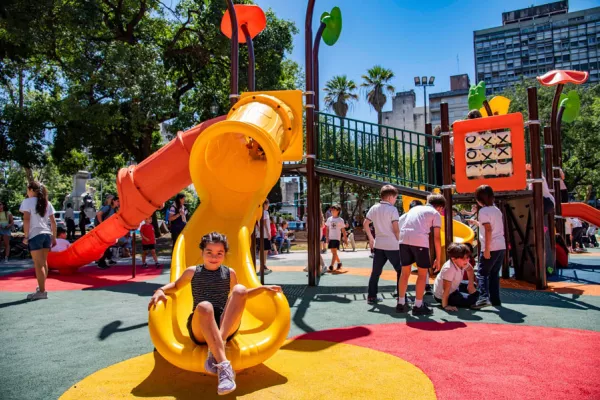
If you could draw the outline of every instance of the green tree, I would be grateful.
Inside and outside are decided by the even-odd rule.
[[[210,116],[210,106],[217,101],[223,114],[228,110],[229,80],[229,40],[218,30],[226,3],[216,0],[195,1],[182,0],[173,8],[158,0],[93,0],[85,2],[73,2],[65,0],[13,0],[2,5],[0,16],[0,53],[5,61],[27,63],[44,72],[48,85],[35,88],[52,99],[48,124],[55,136],[51,154],[57,159],[66,160],[69,168],[81,167],[82,153],[90,156],[94,170],[101,173],[111,172],[131,161],[140,162],[161,146],[161,126],[168,139],[177,130],[187,129]],[[268,27],[255,39],[257,87],[261,89],[288,89],[297,82],[298,65],[284,58],[292,48],[292,37],[297,31],[293,23],[279,19],[269,10],[267,14]],[[247,62],[247,50],[240,46],[240,89],[246,88],[244,66]],[[15,86],[13,77],[6,75],[1,83],[4,87]],[[9,98],[9,90],[5,90],[5,97]],[[41,142],[37,136],[33,142]]]
[[[370,106],[377,112],[378,118],[378,124],[382,125],[382,111],[383,107],[387,101],[386,93],[392,94],[395,92],[395,88],[389,83],[394,76],[394,73],[389,69],[376,65],[368,70],[366,75],[362,75],[363,82],[361,83],[361,87],[365,88],[366,94],[366,99]]]
[[[600,85],[585,84],[587,85],[566,85],[564,92],[576,90],[581,100],[581,114],[573,123],[562,123],[561,136],[563,155],[563,168],[566,177],[565,182],[570,191],[575,191],[580,199],[588,200],[592,193],[592,189],[600,186],[600,154],[597,150],[600,146]],[[527,88],[533,86],[538,87],[538,100],[539,116],[542,126],[549,126],[552,102],[555,88],[542,86],[534,79],[522,81],[508,89],[501,94],[511,100],[510,112],[521,112],[526,120],[528,114],[527,101]]]
[[[326,82],[324,89],[326,95],[324,99],[326,107],[334,112],[338,116],[341,118],[345,118],[349,109],[349,106],[354,102],[358,100],[358,96],[356,93],[357,88],[356,83],[345,75],[338,75]]]

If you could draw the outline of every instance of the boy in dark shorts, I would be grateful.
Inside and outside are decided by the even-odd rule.
[[[155,237],[155,232],[152,223],[152,218],[148,217],[145,221],[144,225],[140,226],[140,233],[142,240],[142,268],[148,268],[146,261],[146,256],[147,252],[150,252],[154,260],[156,269],[161,267],[158,261],[155,249],[156,240]]]
[[[441,254],[441,239],[440,235],[441,223],[440,212],[445,208],[445,198],[441,195],[434,194],[428,196],[426,206],[415,206],[402,216],[402,220],[400,228],[400,256],[402,267],[397,312],[408,312],[410,306],[406,303],[405,296],[412,264],[416,263],[418,270],[418,275],[415,294],[415,304],[412,311],[414,315],[430,315],[434,312],[423,300],[428,270],[432,267],[429,252],[429,233],[433,227],[436,258],[433,264],[434,271],[439,270],[439,258]]]
[[[331,251],[332,255],[332,259],[329,268],[330,272],[334,270],[334,264],[337,259],[337,271],[341,270],[342,264],[338,252],[340,245],[340,240],[343,235],[344,244],[347,244],[347,236],[345,228],[345,222],[339,215],[341,211],[341,208],[338,204],[331,207],[332,217],[331,215],[327,220],[325,224],[327,228],[327,236],[329,240],[328,247]]]
[[[368,304],[375,304],[383,300],[377,296],[379,279],[385,264],[389,260],[399,277],[401,270],[401,264],[398,250],[399,232],[398,222],[399,220],[399,214],[395,205],[398,195],[397,189],[391,185],[384,185],[380,191],[380,202],[370,208],[363,223],[364,230],[367,234],[371,248],[374,249],[374,255],[371,275],[369,281],[368,295],[367,300]],[[372,221],[377,237],[373,237],[369,228]]]

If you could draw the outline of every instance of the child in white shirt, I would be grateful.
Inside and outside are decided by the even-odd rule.
[[[343,235],[343,242],[347,244],[347,236],[345,228],[345,222],[339,215],[341,211],[341,207],[339,205],[335,205],[331,207],[332,216],[328,218],[325,224],[327,228],[328,246],[332,254],[332,258],[329,269],[330,273],[334,270],[333,266],[337,259],[337,266],[336,270],[340,271],[342,267],[342,263],[339,257],[340,240]]]
[[[390,261],[398,276],[401,274],[401,266],[400,257],[398,249],[399,233],[398,220],[399,222],[399,214],[395,205],[398,195],[397,189],[391,185],[384,185],[380,191],[380,197],[381,201],[370,208],[363,223],[363,228],[369,239],[370,247],[374,249],[374,254],[371,275],[369,281],[368,295],[367,300],[368,304],[375,304],[383,300],[377,296],[379,278],[387,261]],[[372,221],[377,235],[374,238],[369,227]]]
[[[57,227],[57,235],[56,244],[51,248],[51,252],[58,252],[63,251],[69,248],[71,244],[66,238],[67,233],[65,229],[61,227]]]
[[[475,288],[474,283],[474,275],[473,268],[469,261],[470,260],[471,252],[468,246],[464,244],[451,243],[447,249],[447,253],[449,260],[445,263],[440,272],[437,276],[434,283],[434,298],[442,304],[442,308],[447,311],[458,311],[456,307],[463,307],[467,308],[475,305],[480,295]],[[465,270],[469,279],[466,294],[462,289],[461,284]]]
[[[441,223],[440,212],[444,209],[446,201],[442,195],[433,194],[427,197],[427,205],[413,207],[401,217],[399,243],[402,268],[399,290],[397,312],[407,312],[411,308],[406,302],[405,296],[412,264],[416,263],[418,270],[415,299],[415,305],[413,309],[413,315],[431,315],[433,312],[423,300],[428,271],[432,266],[429,251],[429,234],[433,228],[436,256],[433,265],[434,272],[439,269],[439,258],[441,254],[441,239],[440,235]]]
[[[500,282],[499,273],[503,263],[506,249],[506,244],[504,234],[504,225],[502,213],[494,204],[494,193],[492,188],[487,185],[482,185],[476,189],[475,194],[476,200],[480,208],[478,216],[479,227],[479,241],[481,252],[479,258],[479,266],[477,274],[478,284],[480,295],[479,301],[472,307],[478,309],[485,307],[501,305],[500,294]]]

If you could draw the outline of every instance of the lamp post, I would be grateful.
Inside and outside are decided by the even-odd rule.
[[[424,110],[425,126],[427,123],[427,104],[426,91],[426,87],[430,86],[434,86],[435,77],[430,75],[429,79],[427,76],[418,77],[418,76],[414,78],[415,86],[417,87],[422,86],[424,91]]]

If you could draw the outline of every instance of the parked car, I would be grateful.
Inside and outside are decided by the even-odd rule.
[[[295,231],[299,231],[304,230],[304,222],[300,221],[288,221],[288,228],[291,230]]]
[[[13,232],[22,231],[23,227],[23,222],[21,217],[14,217],[13,215],[13,221],[14,223],[12,229]]]
[[[55,218],[57,221],[57,225],[59,219],[61,220],[64,225],[65,221],[64,223],[64,217],[65,211],[58,211],[54,213]],[[79,221],[80,211],[74,211],[74,221],[77,228],[79,224]]]

